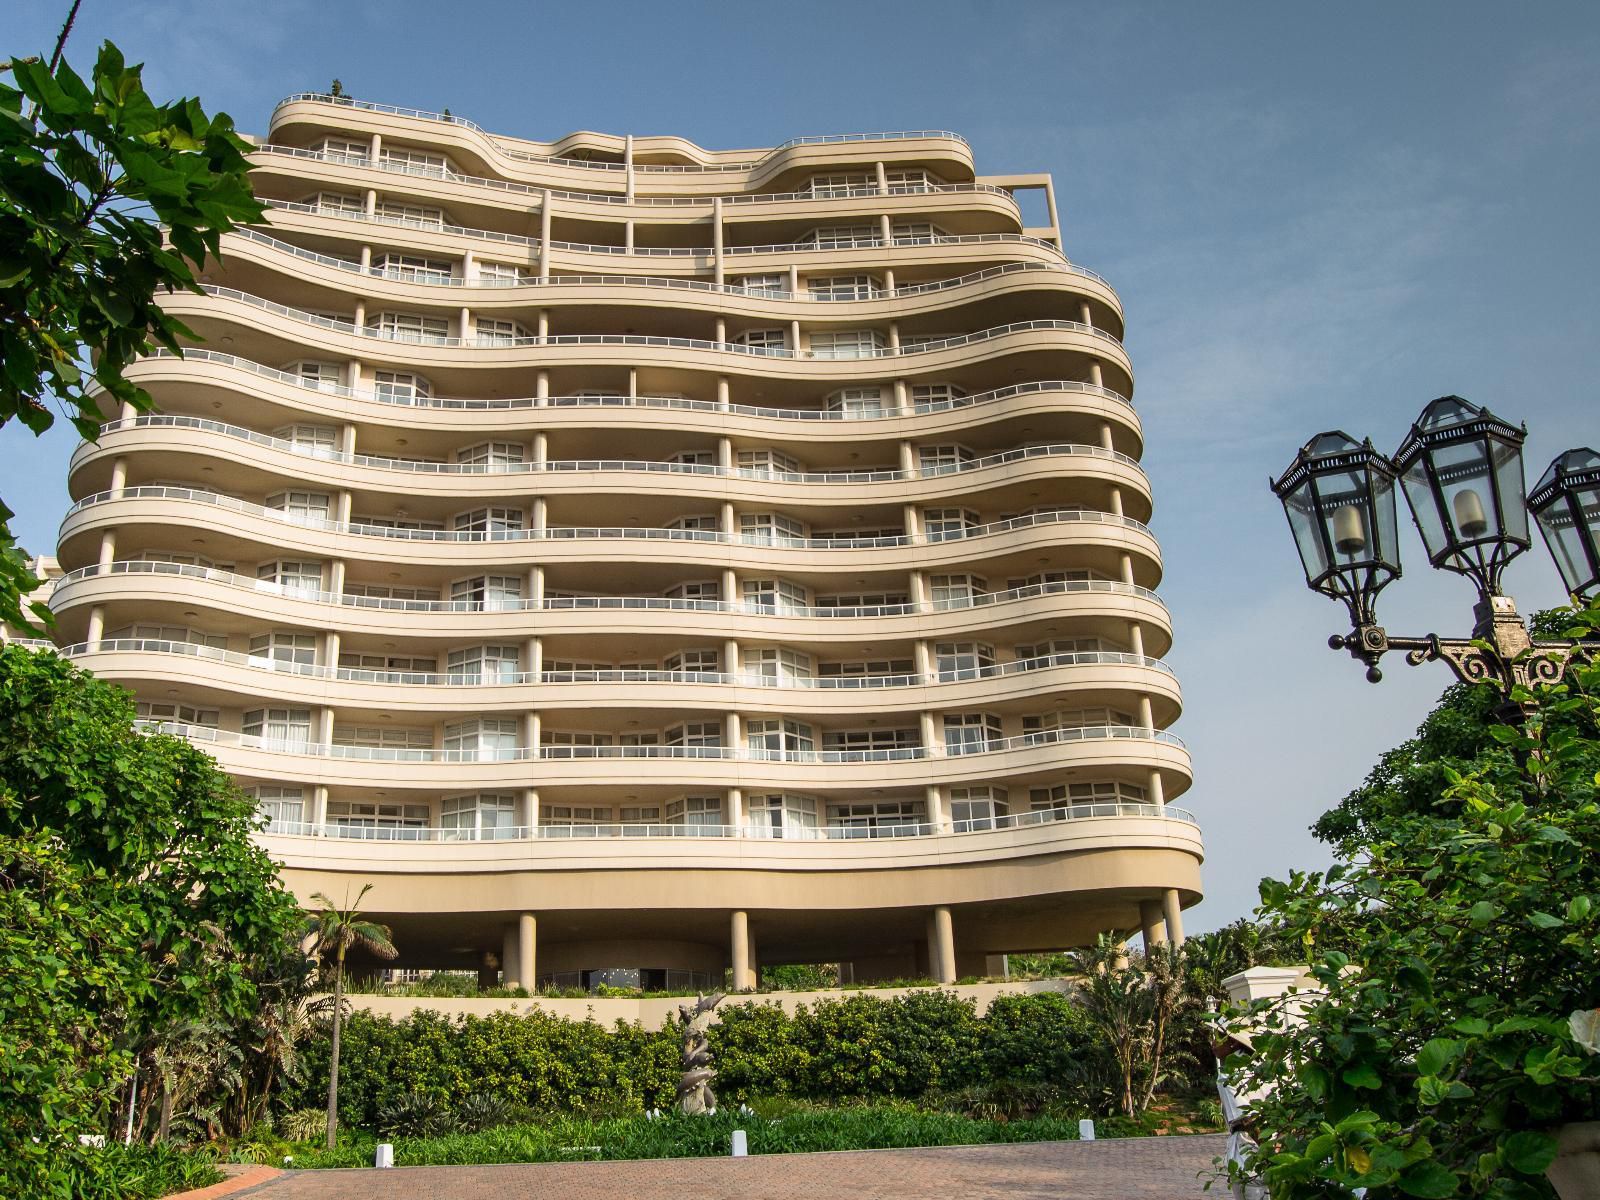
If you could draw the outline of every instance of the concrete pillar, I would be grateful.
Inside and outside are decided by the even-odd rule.
[[[892,295],[896,290],[895,272],[892,267],[884,269],[884,278],[883,289],[886,294]]]
[[[919,714],[920,737],[925,753],[930,756],[943,756],[943,744],[934,715],[931,711],[923,710]]]
[[[900,345],[899,325],[897,321],[890,321],[888,329],[888,337],[887,342],[888,348],[892,351],[898,352]]]
[[[118,457],[113,461],[109,489],[113,496],[120,496],[126,487],[126,458]]]
[[[939,983],[953,983],[957,980],[952,916],[948,906],[937,906],[932,910],[929,928],[929,954],[931,973]]]
[[[538,311],[537,322],[537,336],[542,339],[550,337],[549,326],[549,318],[550,314],[548,309],[542,309]]]
[[[1124,516],[1124,511],[1122,495],[1120,487],[1113,485],[1108,489],[1109,511],[1118,518]]]
[[[635,198],[634,138],[632,134],[627,134],[625,138],[624,155],[625,179],[625,199],[631,203]]]
[[[1126,552],[1122,552],[1119,557],[1121,578],[1123,582],[1130,585],[1135,583],[1133,565],[1131,555]]]
[[[117,538],[115,529],[109,529],[102,532],[97,560],[99,568],[104,572],[114,562]]]
[[[320,710],[320,717],[318,725],[319,733],[318,739],[322,745],[329,745],[333,743],[335,726],[335,710],[330,706],[323,706]]]
[[[1086,298],[1080,301],[1080,321],[1083,325],[1093,328],[1093,321],[1091,305]]]
[[[943,797],[943,789],[937,785],[927,785],[926,790],[927,823],[932,826],[936,832],[941,834],[950,832],[951,827],[946,815]]]
[[[877,186],[879,194],[888,194],[888,188],[886,167],[884,162],[880,161],[874,164]]]
[[[798,355],[802,349],[801,342],[801,329],[800,320],[791,320],[788,340],[790,351]]]
[[[1089,373],[1090,377],[1088,382],[1096,386],[1103,386],[1103,378],[1101,366],[1098,360],[1091,360],[1089,367]]]
[[[719,285],[725,282],[723,218],[723,199],[719,196],[713,198],[713,211],[712,215],[713,231],[713,256],[714,282]]]
[[[628,376],[628,397],[632,400],[637,400],[639,394],[638,389],[638,369],[630,366]]]
[[[473,336],[474,328],[470,309],[466,306],[462,306],[459,311],[459,337],[464,340]]]
[[[104,608],[98,605],[91,608],[88,621],[86,640],[91,649],[96,648],[103,638],[104,632]]]
[[[307,824],[320,833],[321,827],[327,824],[329,789],[324,785],[317,785],[312,790],[312,805],[310,811],[305,814]]]
[[[545,406],[549,396],[550,375],[548,370],[541,369],[536,374],[536,384],[535,397],[537,406]]]
[[[730,931],[732,978],[732,990],[737,991],[747,990],[754,985],[750,977],[750,938],[748,916],[744,910],[734,910],[731,915]]]
[[[348,490],[342,490],[337,494],[336,507],[336,520],[340,526],[347,526],[351,521],[353,502],[353,494]]]
[[[726,604],[737,604],[741,599],[737,575],[733,568],[723,568],[720,592],[722,601]]]
[[[1147,778],[1147,802],[1153,804],[1161,806],[1165,804],[1163,779],[1159,770],[1150,768]]]
[[[722,671],[727,674],[737,674],[741,669],[741,655],[739,642],[733,638],[724,640],[723,652]]]
[[[547,500],[541,496],[531,497],[530,531],[536,533],[543,533],[548,528],[548,509]]]
[[[747,961],[751,989],[759,988],[760,975],[757,943],[753,927],[750,927],[748,937]]]
[[[891,217],[887,214],[880,215],[880,237],[881,243],[885,246],[893,245],[892,224]]]
[[[519,940],[517,923],[513,922],[506,925],[503,930],[501,959],[502,965],[502,980],[505,987],[515,986],[520,977],[519,958]]]
[[[910,396],[910,389],[905,379],[897,379],[893,381],[895,408],[901,415],[910,415],[912,411],[912,402]]]
[[[541,713],[537,711],[523,713],[523,743],[530,758],[538,758],[538,749],[541,743],[542,723]]]
[[[715,319],[712,340],[720,346],[727,344],[728,340],[726,319],[720,316]]]
[[[538,469],[543,470],[548,461],[548,435],[544,432],[538,432],[533,435],[532,448],[532,461]]]
[[[341,641],[341,636],[337,631],[329,630],[322,635],[323,641],[321,661],[326,667],[337,668],[339,660]]]
[[[912,441],[903,439],[898,443],[899,457],[899,468],[901,475],[908,479],[913,477],[918,473],[917,460]]]
[[[519,914],[517,924],[517,984],[531,994],[535,990],[536,964],[536,919],[533,913],[524,912]]]
[[[719,528],[722,535],[727,539],[732,539],[738,534],[734,504],[730,501],[722,501],[720,505]]]
[[[462,268],[462,280],[469,284],[478,278],[477,260],[473,252],[470,248],[463,251]]]
[[[1139,901],[1139,915],[1141,931],[1144,946],[1147,952],[1155,946],[1164,943],[1166,939],[1165,925],[1161,915],[1161,901],[1153,899]]]
[[[797,296],[800,290],[798,265],[791,263],[788,269],[788,290],[791,297]]]
[[[542,606],[544,601],[544,567],[536,565],[529,568],[528,575],[528,603],[535,608]]]
[[[347,461],[352,459],[357,451],[357,426],[352,423],[344,423],[340,448],[341,453]]]
[[[1146,694],[1140,694],[1138,698],[1138,720],[1141,727],[1148,731],[1153,731],[1154,727],[1153,718],[1153,709],[1150,697]]]
[[[740,714],[736,712],[727,712],[724,718],[724,742],[727,747],[736,749],[742,745],[741,721]]]
[[[536,831],[539,824],[539,817],[540,801],[538,789],[529,788],[524,790],[521,801],[522,810],[518,817],[517,823],[528,831],[528,836],[537,836]]]
[[[717,379],[717,404],[719,408],[725,410],[730,407],[730,383],[728,377],[722,376]]]
[[[538,682],[543,671],[542,646],[542,638],[535,635],[526,639],[524,653],[524,660],[521,668],[533,681]]]
[[[364,211],[366,216],[371,217],[376,214],[377,200],[377,191],[374,189],[366,189],[364,197]]]
[[[731,470],[735,464],[735,458],[731,438],[724,436],[718,438],[717,459],[717,465],[724,470]]]
[[[927,639],[918,639],[914,644],[914,663],[917,673],[925,678],[931,677],[935,672],[935,660],[931,645]]]
[[[336,559],[331,562],[330,567],[328,587],[329,592],[336,597],[343,595],[346,581],[347,569],[346,561],[342,559]]]
[[[371,138],[369,151],[370,159],[373,164],[377,163],[379,159],[381,150],[382,140],[381,134],[375,132]]]
[[[1162,899],[1162,909],[1168,937],[1173,946],[1180,948],[1184,945],[1184,937],[1179,892],[1175,889],[1166,889]]]
[[[370,245],[362,245],[359,263],[361,273],[367,274],[372,272],[372,250]]]
[[[914,504],[905,504],[903,508],[903,517],[904,533],[908,538],[917,539],[921,537],[922,531],[921,513]]]
[[[550,247],[552,223],[552,194],[550,189],[541,189],[541,225],[538,266],[540,282],[548,282],[550,275]]]
[[[635,245],[635,220],[629,219],[624,222],[624,248],[626,253],[631,255],[634,251]]]
[[[1142,631],[1142,625],[1138,622],[1128,622],[1128,636],[1131,653],[1143,657],[1145,653]]]
[[[737,831],[742,831],[744,820],[742,789],[738,788],[728,788],[725,795],[723,820],[725,824]]]

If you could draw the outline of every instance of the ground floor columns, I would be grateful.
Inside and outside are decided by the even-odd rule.
[[[952,914],[948,906],[937,906],[928,915],[928,947],[929,969],[935,980],[940,983],[954,983],[957,978]]]
[[[732,969],[732,988],[736,991],[750,990],[754,985],[751,968],[751,954],[752,946],[747,912],[736,910],[731,913],[730,932],[730,945]]]
[[[1168,889],[1163,893],[1162,906],[1168,939],[1175,948],[1181,948],[1184,943],[1180,898],[1177,889]]]
[[[536,968],[536,936],[537,924],[535,914],[524,912],[504,928],[502,947],[502,969],[505,986],[519,986],[531,994],[535,990]]]
[[[1156,945],[1164,943],[1166,939],[1165,926],[1162,916],[1161,900],[1151,899],[1139,901],[1139,915],[1144,948],[1147,953]]]

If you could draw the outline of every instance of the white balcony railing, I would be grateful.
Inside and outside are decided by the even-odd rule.
[[[467,411],[513,410],[545,407],[671,409],[787,420],[852,421],[898,419],[903,413],[891,409],[872,416],[822,409],[786,409],[730,404],[679,397],[612,395],[587,395],[478,399],[389,394],[335,384],[308,381],[300,376],[227,353],[190,348],[181,356],[182,360],[221,364],[300,389],[392,406]],[[1049,380],[1015,384],[986,392],[917,403],[905,411],[915,416],[984,406],[1020,396],[1056,393],[1081,393],[1131,408],[1133,403],[1119,393],[1099,385],[1073,380]],[[144,357],[151,359],[180,358],[165,348],[157,348]]]
[[[991,607],[1045,596],[1098,594],[1134,597],[1165,607],[1158,594],[1142,586],[1109,580],[1064,580],[929,602],[850,606],[771,606],[749,601],[687,599],[653,596],[567,596],[542,599],[446,600],[399,599],[327,592],[314,588],[263,580],[203,566],[156,561],[128,560],[105,565],[93,564],[70,571],[57,580],[52,602],[66,597],[65,585],[100,576],[129,574],[173,576],[210,582],[245,591],[322,604],[357,608],[430,613],[613,611],[625,610],[748,614],[781,617],[840,619],[906,616]]]

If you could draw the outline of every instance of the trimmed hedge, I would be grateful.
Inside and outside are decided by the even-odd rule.
[[[800,1007],[792,1018],[773,1003],[723,1004],[710,1033],[718,1070],[717,1091],[724,1103],[777,1095],[826,1102],[866,1099],[917,1099],[932,1092],[1000,1082],[1054,1083],[1064,1099],[1088,1105],[1094,1100],[1085,1089],[1103,1064],[1104,1050],[1084,1016],[1066,997],[1053,993],[998,997],[981,1019],[971,1003],[948,992],[930,990],[890,999],[861,994]],[[609,1028],[592,1021],[571,1021],[538,1011],[452,1018],[421,1010],[400,1021],[357,1011],[345,1021],[342,1032],[340,1110],[343,1121],[370,1129],[379,1109],[411,1091],[452,1102],[468,1093],[491,1092],[518,1108],[620,1117],[672,1105],[678,1074],[679,1042],[672,1027],[650,1030],[621,1020]],[[280,1098],[284,1110],[315,1106],[327,1093],[327,1038],[324,1030],[305,1047],[303,1083]]]

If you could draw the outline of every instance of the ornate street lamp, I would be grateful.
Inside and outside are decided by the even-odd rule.
[[[1583,597],[1600,590],[1600,495],[1600,454],[1587,447],[1565,451],[1552,462],[1528,501],[1569,593]]]
[[[1458,397],[1448,395],[1430,403],[1415,422],[1392,462],[1371,447],[1335,430],[1311,439],[1272,488],[1283,504],[1311,588],[1347,604],[1353,631],[1329,638],[1329,644],[1366,663],[1370,682],[1383,678],[1378,662],[1388,650],[1404,650],[1412,666],[1437,658],[1447,662],[1463,682],[1494,682],[1508,693],[1513,686],[1559,679],[1576,648],[1571,642],[1532,642],[1512,599],[1500,590],[1505,565],[1529,547],[1528,509],[1532,506],[1570,590],[1576,594],[1595,588],[1600,576],[1595,527],[1600,526],[1600,457],[1591,450],[1571,450],[1555,461],[1530,502],[1526,498],[1520,450],[1527,432]],[[1433,566],[1472,578],[1479,593],[1472,639],[1391,637],[1375,618],[1377,592],[1401,573],[1393,488],[1398,477]]]

